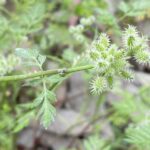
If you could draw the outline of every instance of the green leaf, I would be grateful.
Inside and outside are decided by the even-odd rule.
[[[15,52],[17,56],[24,58],[28,58],[27,59],[31,57],[28,51],[29,50],[26,50],[22,48],[16,48]]]
[[[77,56],[77,52],[76,54],[72,49],[66,49],[63,54],[63,59],[67,60],[69,62],[73,62],[74,58],[78,57]]]
[[[50,82],[52,84],[59,82],[60,82],[66,79],[66,77],[63,77],[59,75],[53,75],[51,76],[46,78],[46,81]]]
[[[89,137],[88,139],[84,141],[84,144],[85,150],[110,150],[110,146],[106,145],[106,142],[102,139],[101,139],[96,135]]]
[[[46,90],[46,94],[48,99],[52,102],[54,102],[56,100],[56,96],[55,93],[49,90]]]
[[[16,122],[16,124],[14,128],[13,132],[15,132],[15,133],[21,130],[28,125],[31,119],[32,118],[33,118],[35,114],[34,115],[34,111],[31,111],[27,113],[20,117]]]
[[[41,55],[40,54],[37,58],[38,61],[41,66],[42,66],[46,59],[46,56]]]
[[[130,9],[128,5],[127,6],[127,2],[126,4],[124,1],[120,3],[119,8],[122,12],[127,13]]]
[[[46,128],[49,126],[52,121],[54,121],[54,116],[56,115],[56,111],[54,107],[52,106],[48,100],[49,99],[44,99],[44,101],[41,108],[40,109],[39,114],[38,112],[38,116],[42,119],[40,119],[43,126]]]
[[[17,48],[15,52],[17,53],[15,54],[19,56],[24,59],[26,60],[23,60],[23,64],[29,66],[36,66],[40,67],[40,70],[42,66],[46,59],[46,56],[41,55],[38,50],[34,49],[29,49]]]
[[[42,105],[43,97],[44,99],[43,94],[40,95],[32,102],[24,104],[18,105],[23,108],[32,109],[37,107],[40,106],[41,103]]]
[[[149,150],[150,148],[150,122],[142,122],[141,124],[134,126],[129,126],[126,131],[126,135],[127,135],[126,141],[129,143],[131,143],[135,145],[140,149]]]
[[[27,59],[32,59],[37,57],[39,53],[37,50],[33,50],[20,48],[16,48],[15,52],[17,56],[18,55],[20,57]]]

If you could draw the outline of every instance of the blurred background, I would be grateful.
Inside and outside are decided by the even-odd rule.
[[[25,112],[18,109],[18,105],[31,101],[35,98],[41,87],[35,85],[31,87],[35,83],[21,82],[10,82],[0,83],[0,150],[91,150],[150,150],[150,136],[140,140],[148,141],[148,146],[146,148],[140,147],[138,142],[127,142],[126,139],[130,133],[136,135],[137,131],[131,129],[130,124],[136,125],[140,121],[149,118],[150,98],[150,66],[139,64],[133,59],[131,59],[132,68],[135,73],[135,81],[129,82],[118,79],[116,84],[111,92],[105,92],[98,96],[94,96],[90,94],[89,85],[89,80],[90,76],[88,72],[76,73],[63,82],[56,90],[57,101],[54,105],[57,110],[57,114],[53,123],[45,130],[35,118],[32,118],[28,124],[27,118],[23,118],[18,121],[18,113],[21,117]],[[42,54],[47,55],[48,59],[44,65],[44,69],[62,68],[68,66],[78,59],[81,54],[85,51],[96,36],[103,32],[107,33],[110,37],[112,42],[116,43],[121,47],[122,43],[121,38],[121,32],[128,24],[135,25],[140,32],[150,38],[150,0],[0,0],[0,76],[20,74],[36,71],[37,67],[30,67],[30,71],[20,65],[22,62],[15,56],[14,51],[17,47],[26,48],[34,48],[39,50]],[[83,33],[76,35],[70,31],[70,27],[80,24],[80,18],[94,18],[92,23],[89,22],[89,25]],[[90,148],[92,145],[99,145],[99,148]],[[145,132],[150,133],[150,127]],[[139,132],[137,136],[142,137]]]

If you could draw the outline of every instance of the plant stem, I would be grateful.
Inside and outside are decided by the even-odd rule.
[[[46,55],[47,58],[51,60],[60,64],[63,64],[68,66],[70,64],[68,62],[64,61],[64,60],[54,56],[48,55]]]
[[[18,75],[6,76],[0,77],[0,82],[14,81],[21,80],[29,79],[37,77],[42,77],[43,75],[46,76],[58,74],[62,75],[65,74],[76,72],[84,70],[92,69],[94,67],[91,65],[84,65],[86,66],[82,66],[70,68],[66,69],[68,68],[58,69],[56,69],[44,71],[41,71],[33,73],[22,75]]]

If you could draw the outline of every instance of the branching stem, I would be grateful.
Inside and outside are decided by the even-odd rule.
[[[57,74],[59,74],[63,72],[63,74],[67,74],[80,71],[85,70],[91,69],[94,67],[91,65],[84,65],[86,66],[82,66],[70,68],[66,69],[68,68],[60,69],[56,69],[44,71],[41,71],[33,73],[22,75],[18,75],[6,76],[0,77],[0,82],[15,81],[29,79],[37,77],[42,77],[43,75],[46,76]]]

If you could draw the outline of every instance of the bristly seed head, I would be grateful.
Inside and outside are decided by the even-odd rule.
[[[94,94],[99,94],[106,90],[107,88],[107,81],[105,77],[101,77],[97,76],[91,83],[91,87],[89,88],[91,88],[91,92]]]

